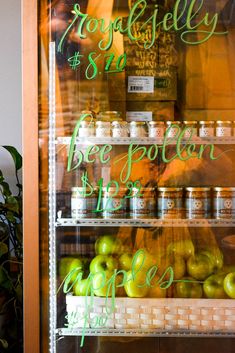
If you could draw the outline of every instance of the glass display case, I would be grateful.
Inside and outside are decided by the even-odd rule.
[[[42,352],[59,353],[124,351],[177,352],[177,339],[195,338],[189,352],[194,352],[201,338],[227,338],[224,345],[227,353],[232,352],[232,339],[235,335],[235,120],[235,67],[234,28],[235,22],[234,1],[220,0],[213,1],[97,0],[65,0],[49,1],[41,0],[39,4],[39,109],[41,308],[41,332]],[[211,344],[215,352],[222,347],[219,340]],[[200,350],[208,350],[209,344]]]

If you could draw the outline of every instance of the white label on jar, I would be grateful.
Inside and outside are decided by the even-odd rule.
[[[89,137],[94,136],[95,132],[94,128],[80,128],[79,131],[79,137],[83,138],[84,137]]]
[[[126,115],[127,121],[152,121],[153,115],[154,114],[150,111],[144,111],[140,112],[136,111],[137,112],[130,111],[125,113],[127,114]]]
[[[126,127],[123,127],[119,126],[121,127],[116,127],[112,129],[112,135],[114,138],[127,137],[128,137],[128,131]]]
[[[110,128],[96,128],[96,137],[109,137],[111,136],[111,132]]]
[[[129,76],[128,79],[128,93],[154,93],[154,77],[150,76]]]
[[[231,127],[217,127],[216,130],[216,136],[221,137],[228,137],[232,136],[232,131]]]
[[[179,134],[179,130],[180,132],[179,128],[175,127],[170,127],[168,131],[168,137],[174,137]]]
[[[149,137],[152,138],[163,138],[164,136],[165,130],[164,126],[159,127],[161,126],[157,127],[150,127],[149,130]]]
[[[189,128],[185,129],[184,138],[188,138],[192,136],[196,136],[197,134],[197,129],[192,127],[187,127]]]
[[[213,137],[214,135],[214,128],[212,127],[201,127],[199,131],[199,136],[202,137]]]

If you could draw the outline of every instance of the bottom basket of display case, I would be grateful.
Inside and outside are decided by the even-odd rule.
[[[172,331],[207,332],[220,332],[231,333],[235,332],[235,304],[234,300],[194,299],[165,299],[143,298],[139,299],[133,298],[113,298],[87,297],[81,297],[68,294],[66,298],[67,316],[67,327],[71,329],[83,328],[98,329],[104,328],[107,329],[132,329]]]

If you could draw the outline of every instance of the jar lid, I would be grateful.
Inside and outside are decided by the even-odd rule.
[[[110,127],[111,126],[110,122],[106,121],[97,121],[96,124],[97,126]]]
[[[186,187],[186,191],[211,191],[211,188],[209,187]]]
[[[199,121],[199,124],[202,125],[208,125],[215,124],[215,121]]]
[[[229,192],[233,191],[234,192],[235,191],[235,187],[214,187],[214,189],[212,190],[217,191],[231,191]]]
[[[159,191],[173,192],[176,191],[183,191],[183,188],[181,187],[159,187],[158,190]]]
[[[95,124],[94,123],[94,122],[89,121],[91,122],[87,121],[82,121],[80,125],[82,127],[88,127],[93,128]]]
[[[172,125],[175,124],[175,125],[183,123],[180,121],[166,121],[167,126],[168,125]]]
[[[164,121],[151,121],[147,123],[151,126],[155,126],[162,125],[162,126],[166,124],[165,123]]]
[[[103,192],[107,192],[107,193],[111,192],[115,193],[117,191],[116,187],[109,187],[108,192],[107,190],[107,186],[103,187],[102,190]],[[125,192],[129,189],[122,187],[120,187],[118,193],[121,191],[121,192]]]
[[[197,121],[184,121],[182,122],[186,125],[197,125]]]
[[[217,121],[217,124],[230,124],[231,126],[232,122],[233,121]]]
[[[128,123],[125,121],[118,121],[116,120],[112,122],[112,126],[127,126]]]
[[[130,125],[135,126],[145,126],[146,124],[146,122],[142,121],[132,121],[131,120]]]

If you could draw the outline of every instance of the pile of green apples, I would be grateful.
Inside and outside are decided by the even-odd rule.
[[[173,297],[178,298],[209,298],[214,299],[231,298],[235,298],[235,266],[224,266],[222,253],[219,249],[215,247],[200,249],[195,252],[195,246],[191,240],[186,240],[171,242],[166,249],[160,249],[152,255],[147,249],[139,249],[133,252],[129,247],[124,246],[120,239],[112,235],[105,235],[98,238],[95,243],[95,251],[96,255],[93,259],[89,259],[82,257],[73,258],[69,257],[61,259],[60,266],[60,277],[62,281],[70,273],[69,281],[71,285],[74,295],[79,296],[91,295],[91,287],[95,296],[104,297],[114,295],[118,297],[144,298],[142,297],[157,298]],[[164,283],[170,283],[169,289]],[[114,281],[114,286],[110,286],[112,281]],[[171,276],[173,273],[173,282]]]

